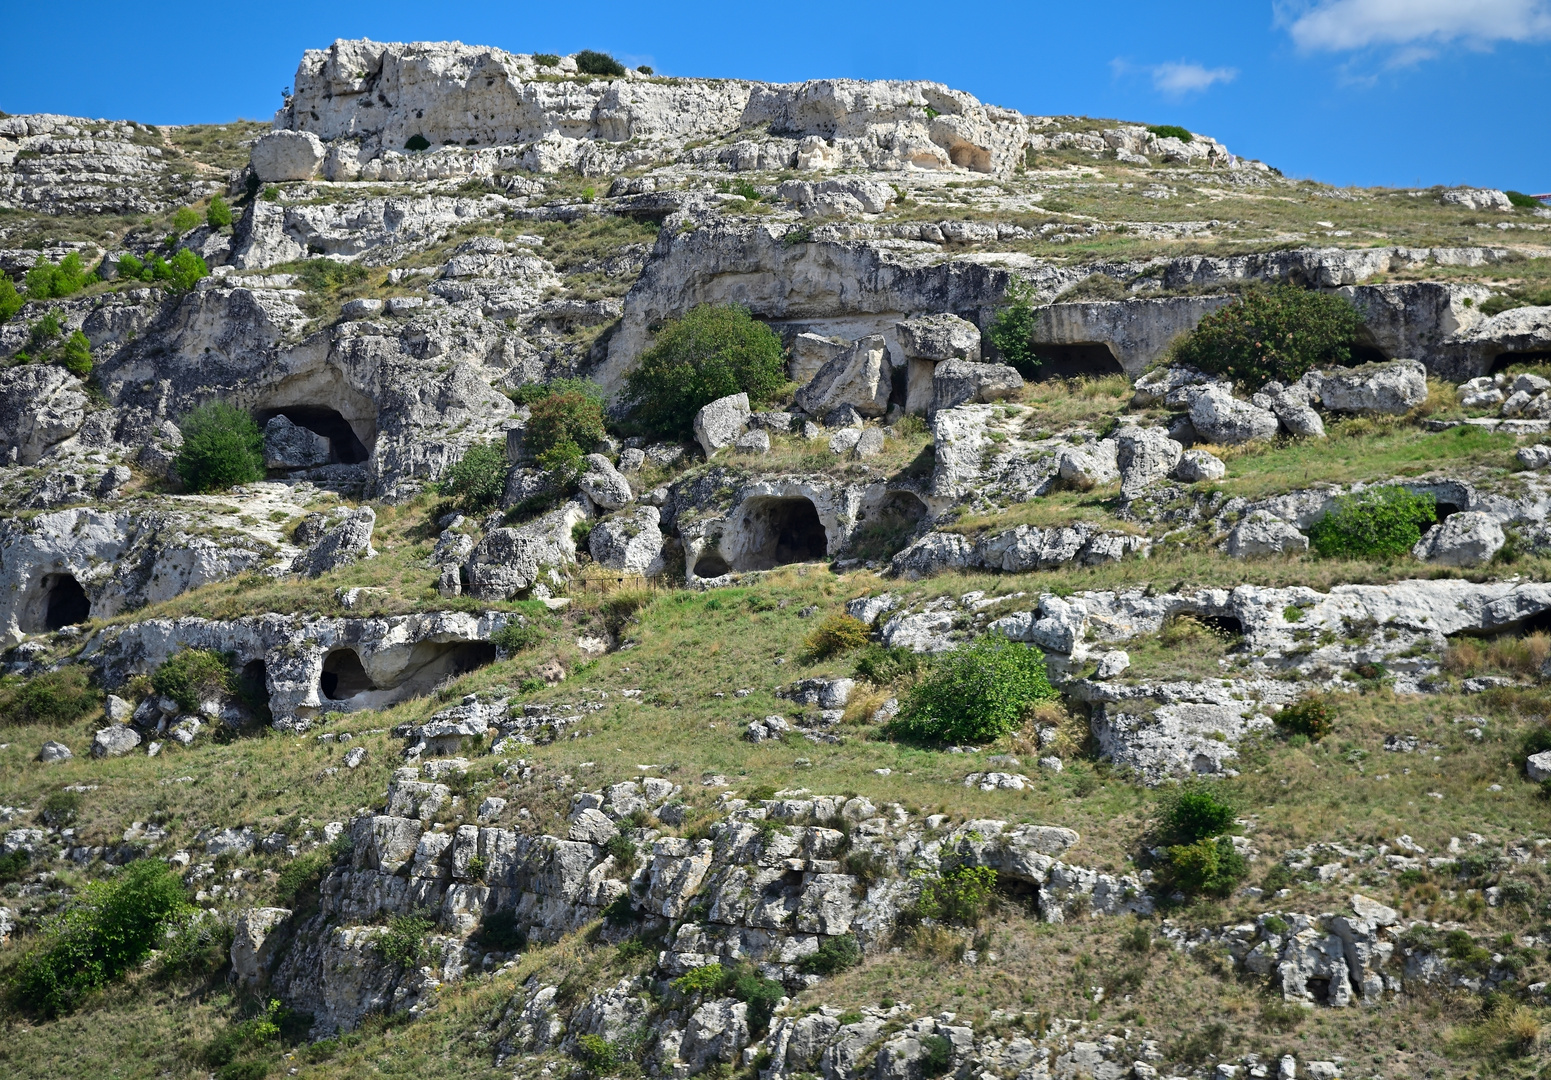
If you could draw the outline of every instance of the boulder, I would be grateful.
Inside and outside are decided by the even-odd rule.
[[[1221,479],[1226,475],[1226,465],[1222,460],[1205,450],[1192,449],[1184,451],[1179,462],[1172,472],[1174,478],[1186,483],[1213,481]]]
[[[1446,205],[1452,205],[1473,211],[1487,210],[1509,212],[1513,211],[1513,204],[1504,191],[1496,189],[1487,189],[1462,187],[1445,190],[1441,195],[1441,201]]]
[[[1118,445],[1114,439],[1106,439],[1074,447],[1064,448],[1056,453],[1058,471],[1061,479],[1071,486],[1080,490],[1089,490],[1096,486],[1113,481],[1119,477],[1117,461]]]
[[[1544,751],[1528,757],[1526,763],[1526,772],[1530,779],[1538,783],[1551,779],[1551,751]]]
[[[981,338],[979,329],[972,323],[948,313],[943,313],[904,320],[895,325],[895,337],[907,364],[907,389],[905,407],[908,412],[925,412],[931,407],[934,371],[939,363],[951,360],[978,362],[981,357]]]
[[[629,504],[634,498],[629,482],[614,466],[605,455],[595,453],[585,456],[586,469],[578,482],[580,489],[599,507],[605,510],[618,510]]]
[[[589,535],[589,550],[597,565],[622,572],[654,577],[664,569],[662,554],[664,539],[660,527],[661,512],[656,507],[638,507],[634,510],[606,519],[595,526]]]
[[[746,429],[750,414],[748,397],[745,392],[718,399],[704,406],[697,412],[693,424],[694,433],[708,459],[718,450],[733,443]]]
[[[360,507],[346,515],[340,523],[326,530],[316,542],[293,562],[292,571],[314,577],[362,559],[374,558],[376,553],[370,544],[375,522],[375,512],[369,507]]]
[[[73,754],[67,746],[62,743],[50,739],[43,744],[37,757],[40,762],[51,763],[72,760]]]
[[[1183,447],[1160,428],[1125,427],[1116,432],[1117,464],[1122,481],[1121,492],[1123,497],[1129,499],[1136,497],[1169,475],[1178,463],[1183,453]]]
[[[1196,394],[1190,406],[1189,415],[1192,424],[1201,439],[1211,443],[1234,445],[1258,439],[1266,439],[1275,435],[1279,429],[1278,417],[1271,411],[1233,397],[1230,392],[1217,386],[1209,386]]]
[[[127,754],[139,746],[142,740],[140,735],[134,728],[120,724],[112,724],[95,732],[92,744],[91,753],[94,758],[115,757]]]
[[[1319,398],[1327,410],[1343,412],[1375,412],[1400,415],[1427,401],[1426,368],[1417,360],[1399,359],[1390,362],[1368,364],[1354,368],[1322,372],[1319,381]]]
[[[1429,529],[1412,551],[1413,556],[1423,561],[1461,567],[1479,566],[1487,562],[1504,546],[1506,539],[1500,524],[1491,515],[1481,512],[1463,512],[1450,515],[1445,521]]]
[[[765,430],[751,430],[740,436],[734,442],[734,449],[741,453],[760,454],[760,455],[770,453],[771,443],[769,432]]]
[[[331,447],[328,439],[292,422],[283,415],[275,415],[264,427],[264,456],[266,469],[285,470],[317,467],[330,463]]]
[[[795,398],[796,404],[812,416],[822,416],[838,406],[850,405],[863,416],[881,416],[886,413],[892,384],[892,375],[885,339],[880,335],[871,335],[860,340],[820,368],[809,383],[798,391]]]
[[[1537,444],[1520,448],[1517,452],[1516,457],[1518,461],[1524,468],[1538,470],[1551,464],[1551,445]]]
[[[1308,551],[1309,539],[1294,526],[1262,510],[1253,512],[1230,531],[1225,547],[1227,554],[1237,558]]]
[[[1292,435],[1301,437],[1324,438],[1326,434],[1322,419],[1312,405],[1310,399],[1314,388],[1304,379],[1290,387],[1282,387],[1280,383],[1272,382],[1262,391],[1269,400],[1269,406],[1283,427]]]
[[[934,370],[932,380],[932,394],[928,412],[934,412],[963,404],[986,403],[1013,395],[1024,386],[1022,376],[1009,365],[977,363],[961,360],[950,360],[938,364]]]
[[[849,342],[827,338],[815,333],[805,332],[797,336],[793,341],[788,371],[792,381],[804,384],[808,383],[824,365],[846,351],[850,346]]]
[[[856,457],[861,458],[872,457],[882,453],[886,444],[886,434],[881,428],[869,427],[862,431],[853,451]]]
[[[326,148],[318,136],[310,132],[282,130],[265,134],[254,142],[250,156],[250,164],[262,183],[308,180],[314,178],[326,155]]]
[[[255,908],[240,913],[235,924],[231,958],[234,981],[251,987],[263,985],[268,979],[269,971],[278,952],[277,946],[282,936],[274,932],[293,913],[289,908]]]

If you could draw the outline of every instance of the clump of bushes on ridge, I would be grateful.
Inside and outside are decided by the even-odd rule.
[[[1257,389],[1272,379],[1291,384],[1315,367],[1348,365],[1361,322],[1356,310],[1346,300],[1293,286],[1277,285],[1250,287],[1234,302],[1207,315],[1175,349],[1173,361],[1226,376],[1245,388]]]
[[[1319,554],[1328,557],[1371,559],[1406,555],[1420,540],[1423,528],[1431,525],[1436,518],[1436,503],[1432,494],[1414,494],[1399,486],[1382,486],[1339,497],[1335,507],[1309,529],[1310,543]]]
[[[625,66],[607,53],[586,49],[576,54],[576,62],[578,71],[583,74],[608,77],[619,77],[626,74]]]
[[[1044,654],[1039,649],[992,636],[944,655],[908,693],[895,720],[890,725],[890,733],[909,741],[933,743],[987,743],[1017,730],[1030,706],[1059,697],[1046,674]]]
[[[185,416],[179,426],[184,441],[174,461],[174,469],[187,490],[195,493],[227,489],[238,484],[253,482],[264,478],[263,434],[250,414],[223,402],[212,402],[197,408]]]
[[[784,351],[778,336],[741,306],[703,304],[661,327],[655,342],[628,377],[624,397],[633,410],[633,419],[649,432],[678,438],[690,434],[696,413],[709,402],[745,391],[752,402],[768,400],[785,382]]]

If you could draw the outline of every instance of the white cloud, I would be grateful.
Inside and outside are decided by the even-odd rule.
[[[1300,3],[1277,3],[1277,21],[1287,28],[1296,45],[1306,50],[1350,51],[1373,47],[1400,47],[1394,62],[1409,63],[1434,55],[1434,46],[1457,42],[1480,49],[1498,41],[1527,41],[1551,38],[1551,0],[1313,0]]]
[[[1150,69],[1155,89],[1166,95],[1176,97],[1205,90],[1217,82],[1230,83],[1239,73],[1233,68],[1207,68],[1198,63],[1160,63]]]

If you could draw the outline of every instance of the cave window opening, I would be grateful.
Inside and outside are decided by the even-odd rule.
[[[1463,508],[1453,503],[1439,501],[1435,503],[1434,513],[1435,513],[1435,523],[1442,523],[1449,517],[1457,513],[1461,512]]]
[[[1516,631],[1519,636],[1525,637],[1538,633],[1551,633],[1551,608],[1547,608],[1529,616],[1520,622]]]
[[[731,569],[725,560],[717,553],[712,552],[701,555],[696,561],[693,572],[696,577],[703,578],[716,578],[730,573]]]
[[[358,464],[368,461],[369,452],[351,426],[337,410],[323,406],[294,405],[262,410],[254,417],[261,428],[277,415],[283,415],[292,423],[329,440],[331,463]]]
[[[886,527],[914,525],[927,515],[927,506],[915,493],[904,491],[890,492],[878,509],[875,520],[879,524]]]
[[[320,685],[324,697],[330,700],[346,700],[360,693],[378,689],[367,674],[357,653],[351,648],[333,650],[324,659]]]
[[[745,554],[736,568],[753,570],[766,569],[785,564],[824,560],[828,553],[828,537],[814,505],[808,498],[799,496],[751,500],[745,509],[744,524],[748,537]]]
[[[1385,362],[1392,359],[1379,349],[1370,345],[1354,344],[1349,349],[1349,366],[1356,366],[1371,363]]]
[[[1530,365],[1551,365],[1551,350],[1540,350],[1521,352],[1505,352],[1497,355],[1491,364],[1488,374],[1496,374],[1503,371],[1512,366],[1521,364]]]
[[[1106,343],[1080,343],[1076,344],[1039,344],[1035,346],[1036,353],[1042,362],[1034,369],[1032,376],[1035,381],[1084,377],[1098,377],[1124,373],[1124,369]]]
[[[1239,619],[1232,616],[1203,616],[1195,616],[1204,625],[1219,633],[1239,637],[1243,637],[1244,629]]]
[[[47,631],[56,631],[65,627],[86,622],[90,617],[90,603],[82,587],[72,574],[52,574],[46,576],[43,583],[45,595],[44,626]]]
[[[267,678],[267,668],[263,659],[247,662],[239,672],[236,691],[238,697],[254,716],[267,722],[270,718],[270,696]]]

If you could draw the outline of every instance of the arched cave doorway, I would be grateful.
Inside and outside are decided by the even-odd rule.
[[[1349,366],[1356,366],[1371,363],[1387,362],[1390,358],[1380,349],[1373,345],[1358,343],[1350,346],[1349,351]]]
[[[347,700],[361,693],[378,689],[367,674],[357,653],[354,649],[343,648],[332,651],[324,658],[320,687],[325,698],[336,701]]]
[[[1517,352],[1511,351],[1498,354],[1492,361],[1488,374],[1495,374],[1517,364],[1536,365],[1551,365],[1551,351],[1546,350]]]
[[[927,513],[926,504],[911,491],[897,490],[888,493],[873,517],[874,523],[882,527],[898,528],[907,526],[912,527],[923,519]]]
[[[277,415],[284,416],[292,423],[327,439],[330,445],[330,463],[357,464],[368,461],[369,450],[340,412],[330,407],[314,405],[289,405],[281,407],[257,410],[254,417],[261,428]]]
[[[28,632],[49,632],[86,622],[90,617],[90,600],[74,575],[67,573],[52,573],[43,576],[36,599],[30,604],[22,629]]]
[[[271,719],[270,708],[270,694],[267,679],[267,668],[263,659],[249,661],[240,670],[237,681],[236,694],[239,699],[256,718],[266,723]]]
[[[828,537],[814,505],[807,497],[756,497],[745,502],[737,527],[736,546],[738,553],[732,558],[732,568],[740,570],[761,570],[792,563],[824,560],[828,553]]]
[[[1036,353],[1043,362],[1035,369],[1033,378],[1037,381],[1083,377],[1097,377],[1124,373],[1124,369],[1106,343],[1078,343],[1074,344],[1036,344]]]
[[[701,554],[694,565],[693,572],[694,576],[701,578],[713,578],[720,577],[731,572],[731,568],[722,556],[714,551]]]

